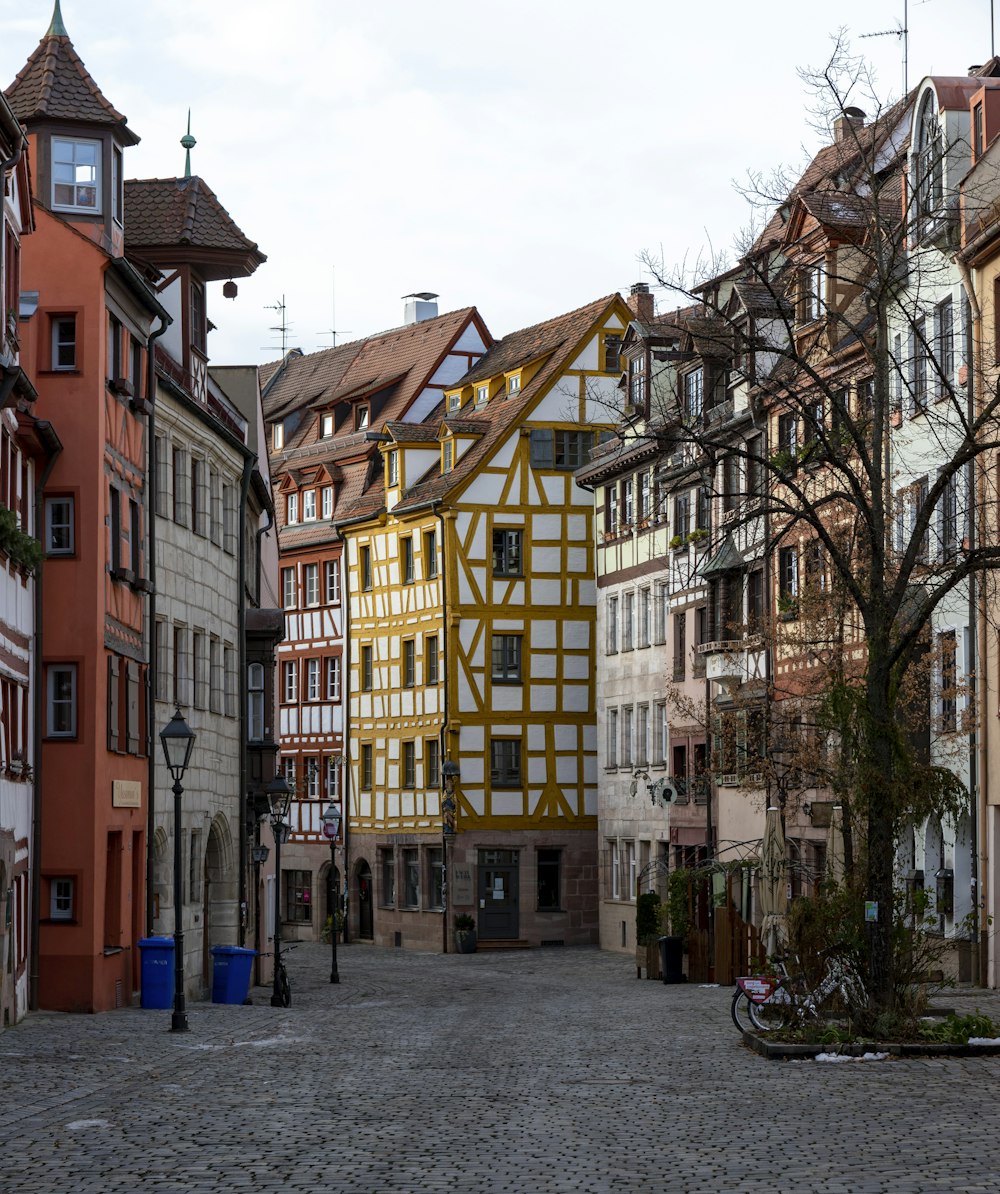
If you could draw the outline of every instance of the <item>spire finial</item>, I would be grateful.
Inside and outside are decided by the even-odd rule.
[[[184,178],[191,178],[191,170],[190,151],[197,144],[196,140],[191,134],[191,113],[189,108],[188,115],[187,132],[180,140],[180,144],[186,150]]]
[[[60,0],[55,0],[53,13],[49,28],[46,34],[47,37],[67,37],[69,36],[62,17],[60,4]]]

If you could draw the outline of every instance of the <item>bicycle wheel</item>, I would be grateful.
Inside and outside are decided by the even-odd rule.
[[[290,1007],[291,995],[289,980],[283,966],[279,973],[278,978],[279,993],[281,1000],[282,1006],[286,1008]]]
[[[749,1009],[752,1003],[746,994],[741,988],[737,987],[734,994],[731,1006],[731,1013],[734,1024],[740,1032],[751,1031],[753,1026],[750,1017]]]
[[[794,1005],[790,997],[780,988],[771,998],[761,1003],[756,1003],[748,999],[748,1014],[753,1027],[759,1032],[767,1032],[783,1026],[788,1023],[794,1014]]]

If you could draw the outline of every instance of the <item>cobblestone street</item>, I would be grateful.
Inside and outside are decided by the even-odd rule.
[[[340,951],[341,985],[330,986],[328,950],[304,945],[288,955],[294,1002],[288,1010],[270,1008],[268,991],[255,987],[253,1007],[190,1005],[190,1034],[170,1034],[170,1012],[129,1010],[92,1017],[40,1013],[0,1035],[0,1060],[9,1094],[0,1115],[2,1194],[115,1194],[126,1191],[441,1191],[470,1192],[737,1191],[780,1188],[816,1192],[990,1192],[1000,1189],[1000,1151],[993,1116],[1000,1092],[1000,1059],[896,1061],[840,1064],[767,1062],[744,1049],[728,1015],[731,990],[636,981],[630,959],[589,950],[554,950],[459,956],[416,955],[352,945]],[[963,992],[947,998],[963,1011],[1000,1011],[995,995]]]

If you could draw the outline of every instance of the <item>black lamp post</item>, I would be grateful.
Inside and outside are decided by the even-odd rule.
[[[456,784],[460,776],[460,766],[450,759],[446,759],[441,769],[441,776],[445,790],[445,796],[442,802],[442,897],[443,919],[443,953],[448,953],[448,847],[456,832],[456,821],[457,805],[454,794]]]
[[[171,720],[161,732],[160,737],[168,769],[173,780],[174,812],[174,887],[175,929],[174,933],[175,963],[174,999],[171,1026],[171,1031],[187,1031],[189,1027],[186,1015],[184,984],[184,958],[182,862],[181,839],[182,814],[181,799],[183,791],[181,782],[189,763],[196,736],[186,722],[178,705]]]
[[[339,983],[339,976],[337,956],[337,925],[340,899],[339,894],[339,885],[336,880],[336,846],[341,818],[341,808],[331,802],[323,814],[324,835],[330,840],[331,857],[330,890],[333,896],[331,915],[332,964],[330,978],[330,983]]]
[[[284,1006],[279,980],[281,931],[281,908],[280,889],[281,881],[280,848],[290,828],[284,819],[288,812],[292,793],[290,786],[284,776],[278,771],[266,789],[270,805],[270,816],[275,845],[275,873],[276,877],[274,905],[274,967],[271,1006],[276,1007]]]

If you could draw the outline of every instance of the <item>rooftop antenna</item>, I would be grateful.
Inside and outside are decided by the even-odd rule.
[[[185,163],[184,178],[191,178],[191,150],[197,144],[196,140],[191,134],[191,111],[189,107],[188,113],[187,128],[186,134],[180,140],[180,144],[185,150]]]
[[[323,335],[330,334],[332,338],[332,347],[336,348],[338,334],[345,335],[351,334],[350,330],[339,332],[336,328],[336,315],[335,311],[336,305],[335,270],[335,266],[331,268],[332,280],[331,301],[332,325],[330,329],[323,330],[317,335]]]
[[[279,324],[273,325],[267,330],[281,333],[281,346],[282,358],[286,355],[287,349],[288,335],[290,327],[286,319],[286,309],[285,296],[282,295],[280,301],[270,305],[265,305],[265,309],[274,310],[279,312]]]
[[[866,39],[893,36],[902,39],[903,53],[903,97],[908,93],[908,14],[909,0],[903,0],[903,22],[894,29],[859,35],[861,39]]]

